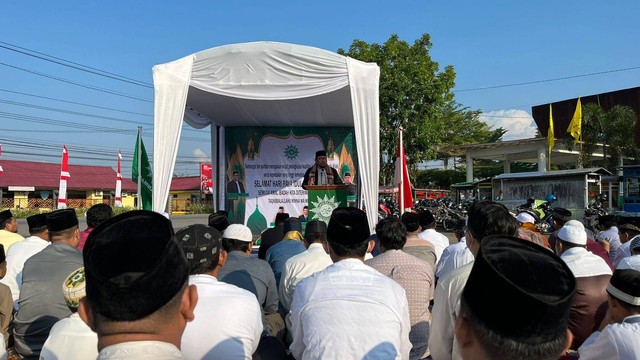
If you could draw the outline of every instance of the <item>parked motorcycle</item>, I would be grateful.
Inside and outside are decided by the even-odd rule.
[[[608,215],[608,211],[605,205],[607,201],[607,197],[606,194],[599,194],[588,206],[585,210],[584,215],[584,223],[586,228],[590,230],[596,235],[600,230],[598,227],[600,222],[598,220],[600,216]]]

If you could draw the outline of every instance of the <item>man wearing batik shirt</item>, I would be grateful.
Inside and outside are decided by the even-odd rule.
[[[583,344],[579,349],[580,360],[605,360],[640,359],[640,257],[632,256],[622,260],[614,272],[607,289],[609,300],[608,313],[602,326],[606,325],[601,332],[594,332]]]
[[[434,267],[413,256],[403,252],[402,248],[406,241],[406,228],[402,222],[393,218],[385,218],[376,225],[376,233],[379,240],[381,254],[364,262],[366,264],[399,283],[404,289],[408,300],[411,329],[409,336],[412,346],[409,359],[423,359],[429,355],[428,350],[429,327],[431,315],[429,311],[429,303],[433,295],[434,283]]]
[[[611,269],[604,260],[586,249],[587,235],[583,224],[576,220],[570,220],[557,232],[556,251],[572,272],[576,279],[576,293],[572,302],[569,320],[569,328],[572,332],[574,337],[570,349],[576,350],[592,332],[597,330],[606,312],[607,297],[606,290],[611,274]]]

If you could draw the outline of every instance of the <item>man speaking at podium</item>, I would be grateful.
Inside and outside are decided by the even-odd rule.
[[[327,165],[327,154],[325,150],[316,151],[315,160],[315,164],[306,171],[303,179],[302,188],[307,190],[307,186],[320,185],[334,185],[343,184],[342,180],[335,169]]]

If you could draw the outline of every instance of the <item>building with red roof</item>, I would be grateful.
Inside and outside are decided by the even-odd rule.
[[[29,208],[54,209],[56,205],[60,179],[60,163],[51,163],[30,161],[0,160],[3,171],[0,175],[0,195],[2,208]],[[67,206],[71,208],[87,208],[100,202],[113,205],[115,198],[116,172],[113,168],[106,166],[74,165],[69,164],[69,171],[70,176],[67,182]],[[200,204],[203,197],[205,203],[211,203],[212,195],[201,193],[201,185],[200,176],[189,176],[173,178],[170,190],[173,212],[190,212],[192,204]],[[137,184],[130,179],[122,178],[122,201],[124,207],[135,207],[137,196]]]
[[[172,199],[171,204],[172,212],[190,212],[192,204],[199,204],[212,205],[212,195],[201,191],[201,187],[202,185],[200,176],[188,176],[186,177],[174,177],[172,180],[170,190],[170,195]]]
[[[60,164],[29,161],[7,160],[0,160],[3,171],[0,177],[0,194],[2,198],[2,208],[53,208],[56,202],[60,179]],[[113,205],[116,182],[116,171],[108,166],[73,165],[69,164],[69,171],[70,177],[67,181],[67,191],[68,207],[88,207],[101,201]],[[130,179],[122,178],[123,205],[133,207],[135,202],[134,198],[137,191],[137,185]]]

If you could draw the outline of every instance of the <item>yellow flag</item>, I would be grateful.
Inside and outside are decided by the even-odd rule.
[[[547,135],[548,147],[549,157],[550,157],[552,149],[553,149],[555,141],[554,131],[554,127],[552,113],[552,106],[550,103],[549,123],[549,127]]]
[[[574,141],[574,145],[578,142],[581,136],[582,114],[582,108],[580,98],[578,99],[575,112],[567,130],[575,140]]]

